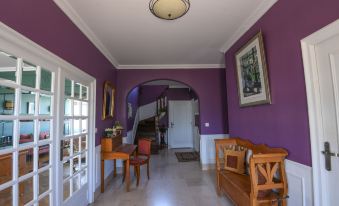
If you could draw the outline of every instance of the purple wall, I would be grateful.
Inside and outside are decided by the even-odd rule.
[[[188,85],[196,92],[199,98],[200,108],[200,116],[201,124],[208,122],[210,123],[210,127],[201,126],[201,134],[223,134],[228,132],[227,123],[226,96],[225,85],[225,69],[182,69],[184,70],[176,69],[160,69],[156,70],[150,69],[132,69],[130,70],[118,70],[117,72],[119,77],[117,80],[117,101],[116,103],[117,111],[126,111],[126,97],[131,89],[143,83],[153,80],[164,79],[175,80]],[[118,112],[116,118],[121,121],[122,124],[126,125],[126,112]]]
[[[229,124],[229,131],[231,136],[238,136],[249,139],[256,143],[264,143],[272,146],[283,147],[289,150],[289,159],[307,165],[311,165],[311,159],[307,104],[300,40],[337,19],[339,16],[339,0],[284,0],[278,2],[248,31],[228,50],[225,56],[226,60],[226,71],[228,100]],[[239,104],[236,81],[235,66],[235,53],[252,37],[261,29],[263,33],[265,45],[272,99],[272,104],[252,107],[240,108]]]
[[[98,132],[96,136],[96,145],[100,144],[100,137],[105,127],[112,126],[113,120],[101,121],[101,114],[103,87],[104,80],[110,80],[114,85],[116,78],[116,70],[111,64],[100,52],[86,37],[68,18],[57,6],[52,0],[24,0],[12,0],[10,1],[1,1],[0,6],[0,21],[27,37],[33,41],[57,55],[96,78],[97,82],[97,91],[96,95],[97,99],[97,106],[96,127],[98,128]]]
[[[138,110],[139,103],[140,91],[140,87],[136,87],[128,94],[127,101],[129,103],[131,103],[132,109],[132,117],[128,118],[127,123],[127,131],[130,131],[133,127],[135,119],[137,108]],[[127,111],[128,113],[128,108]]]
[[[142,85],[144,86],[140,86],[140,93],[139,106],[142,106],[156,101],[157,97],[158,97],[169,87],[166,85]]]

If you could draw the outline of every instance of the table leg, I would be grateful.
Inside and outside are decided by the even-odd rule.
[[[116,159],[114,159],[114,171],[113,176],[116,177],[117,175],[116,163]]]
[[[104,169],[105,165],[104,167],[104,161],[102,158],[101,163],[101,193],[104,193],[104,171],[105,167]]]
[[[130,161],[128,158],[126,161],[126,188],[127,192],[129,192],[130,180]]]

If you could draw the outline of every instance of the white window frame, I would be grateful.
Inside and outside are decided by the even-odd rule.
[[[88,143],[88,159],[87,157],[88,165],[88,198],[90,203],[94,202],[95,182],[95,157],[95,142],[96,96],[96,79],[44,48],[17,32],[1,22],[0,23],[0,50],[4,51],[26,60],[34,64],[39,65],[56,73],[54,78],[56,87],[60,87],[61,81],[61,75],[65,72],[79,80],[79,82],[84,82],[91,87],[89,87],[89,112]],[[53,145],[52,149],[52,153],[57,155],[50,156],[50,161],[54,162],[52,169],[55,172],[59,171],[57,169],[60,159],[60,142],[58,137],[63,134],[59,134],[59,130],[53,130],[52,136],[55,137],[51,140]],[[58,200],[60,196],[58,186],[60,185],[57,180],[63,180],[62,176],[59,178],[57,173],[51,182],[54,187],[51,201],[52,205],[60,205],[63,203]],[[57,115],[54,120],[56,124],[56,128],[62,127],[64,125],[60,125],[60,110],[55,106],[52,112]],[[60,105],[61,98],[60,89],[54,92],[54,96],[53,105]],[[8,81],[6,81],[9,86],[16,88],[18,86]],[[18,125],[12,129],[14,133],[18,133]],[[14,159],[18,157],[13,157]]]

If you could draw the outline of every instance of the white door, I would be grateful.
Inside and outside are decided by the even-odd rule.
[[[314,205],[328,206],[339,205],[338,185],[339,183],[339,96],[339,20],[337,23],[327,27],[314,34],[302,41],[304,63],[305,69],[305,76],[307,89],[310,126],[312,150],[313,181],[314,193]],[[328,151],[324,153],[326,147],[329,147]]]
[[[169,147],[172,148],[193,148],[192,119],[192,106],[191,101],[169,101]]]

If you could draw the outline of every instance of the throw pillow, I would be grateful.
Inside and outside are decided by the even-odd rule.
[[[245,173],[245,169],[244,165],[245,159],[246,150],[245,148],[234,145],[232,146],[224,147],[224,169],[227,170],[231,171],[236,173],[243,174]]]

